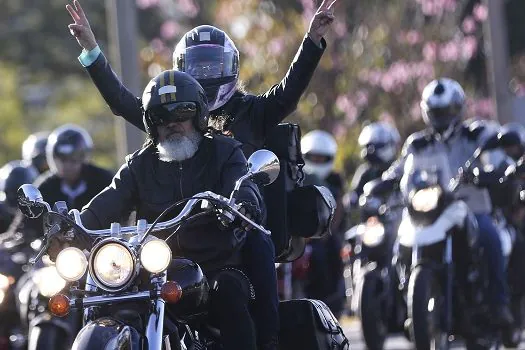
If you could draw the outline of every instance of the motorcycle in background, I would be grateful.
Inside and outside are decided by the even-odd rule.
[[[345,239],[351,247],[353,253],[352,270],[352,292],[351,309],[353,313],[359,315],[364,340],[368,348],[372,350],[383,349],[384,343],[388,334],[402,330],[406,315],[406,308],[402,293],[398,290],[399,280],[393,263],[394,255],[394,244],[396,240],[398,227],[401,220],[402,202],[397,193],[393,191],[394,182],[377,179],[367,183],[364,187],[364,192],[359,201],[360,214],[362,223],[349,229],[345,234]]]

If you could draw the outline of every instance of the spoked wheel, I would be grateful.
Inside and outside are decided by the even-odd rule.
[[[409,328],[410,337],[414,340],[416,350],[447,350],[449,347],[448,334],[442,331],[441,322],[441,312],[443,298],[440,287],[435,278],[433,271],[422,266],[418,266],[414,270],[410,277],[408,289],[408,315],[411,320]]]

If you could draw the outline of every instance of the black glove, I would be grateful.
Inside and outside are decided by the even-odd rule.
[[[238,211],[256,223],[259,224],[261,219],[261,212],[259,208],[255,205],[252,204],[248,202],[242,202],[239,207]],[[250,231],[254,227],[242,219],[240,223],[241,227],[246,231]]]
[[[463,167],[458,170],[458,179],[460,184],[474,184],[475,177],[471,169],[464,170],[466,169],[464,168]]]

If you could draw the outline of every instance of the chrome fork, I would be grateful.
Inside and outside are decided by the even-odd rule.
[[[149,350],[162,350],[163,344],[163,332],[165,304],[164,300],[158,295],[151,303],[152,310],[149,316],[146,329],[146,337],[148,341]],[[160,275],[156,277],[152,278],[152,283],[157,289],[161,289],[159,287],[167,281],[167,273],[165,272]]]

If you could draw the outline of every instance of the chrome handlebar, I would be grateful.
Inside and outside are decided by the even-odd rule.
[[[221,206],[226,208],[226,210],[245,221],[261,232],[270,236],[271,232],[253,221],[238,211],[234,204],[230,204],[230,200],[223,196],[214,193],[210,191],[206,191],[197,194],[192,197],[177,216],[167,221],[156,223],[151,232],[156,232],[174,228],[182,221],[188,218],[190,213],[200,201],[208,200],[211,202],[219,202]],[[100,238],[110,237],[113,234],[111,229],[93,230],[87,229],[83,224],[80,216],[80,212],[76,209],[72,209],[69,213],[73,215],[75,223],[88,234],[95,237]],[[118,230],[120,234],[140,233],[139,230],[139,225],[122,227]],[[154,224],[148,224],[143,231],[148,232]]]

